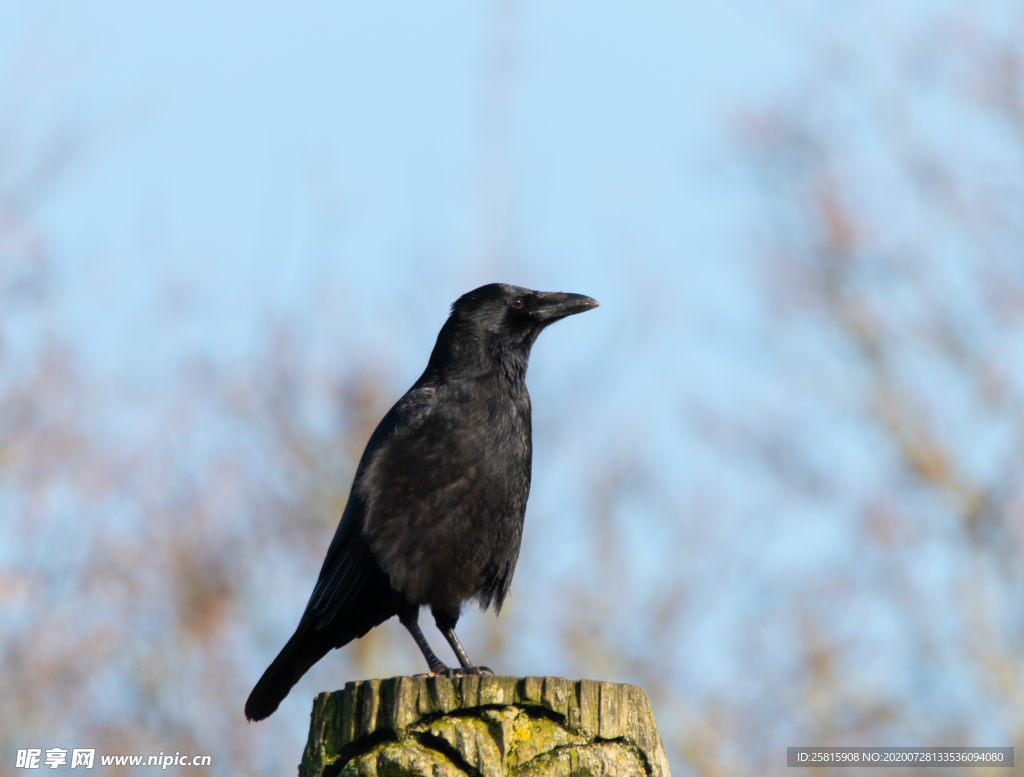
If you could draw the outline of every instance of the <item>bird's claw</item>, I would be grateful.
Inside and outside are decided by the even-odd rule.
[[[489,667],[483,666],[472,666],[454,670],[455,674],[465,676],[473,676],[494,675],[494,672]]]
[[[488,667],[484,666],[475,666],[464,668],[454,668],[443,666],[441,667],[433,668],[427,673],[418,676],[443,676],[449,679],[453,679],[457,676],[480,676],[489,675],[494,676],[494,671]]]

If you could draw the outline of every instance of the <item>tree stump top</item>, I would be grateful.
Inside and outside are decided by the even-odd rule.
[[[610,777],[670,777],[669,767],[645,691],[632,685],[587,680],[571,681],[562,678],[462,677],[419,676],[349,682],[342,691],[321,693],[314,701],[308,742],[299,769],[300,777]]]

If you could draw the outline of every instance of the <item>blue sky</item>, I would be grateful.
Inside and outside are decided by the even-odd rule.
[[[727,132],[737,109],[767,94],[801,62],[769,5],[741,2],[608,4],[579,3],[315,4],[138,4],[8,3],[0,46],[0,93],[10,112],[27,118],[21,135],[65,123],[84,129],[90,144],[84,161],[41,212],[68,292],[61,315],[85,341],[93,364],[159,371],[174,362],[166,356],[204,351],[219,360],[256,345],[266,316],[344,322],[352,347],[391,354],[401,378],[414,379],[450,302],[468,288],[497,279],[540,288],[582,291],[602,300],[600,331],[566,330],[548,348],[555,358],[628,330],[643,338],[665,323],[692,332],[680,346],[698,351],[707,338],[693,335],[744,305],[735,258],[749,247],[743,225],[746,191],[731,169]]]

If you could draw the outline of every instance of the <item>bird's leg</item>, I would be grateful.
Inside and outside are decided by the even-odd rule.
[[[472,674],[476,675],[483,674],[495,674],[490,668],[485,666],[474,666],[465,651],[455,633],[453,628],[448,628],[443,633],[456,655],[461,665],[461,670],[455,670],[460,674]]]
[[[494,674],[490,668],[483,666],[474,666],[454,632],[454,628],[457,618],[453,619],[443,613],[434,613],[436,622],[461,664],[461,670],[455,670],[457,674],[477,675],[488,674]]]
[[[438,658],[429,645],[418,624],[418,606],[402,613],[399,617],[401,623],[405,626],[412,636],[427,662],[430,672],[434,674],[443,674],[450,677],[453,671]]]

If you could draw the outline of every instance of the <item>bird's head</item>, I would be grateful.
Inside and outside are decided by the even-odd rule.
[[[599,305],[598,301],[583,295],[558,292],[541,292],[506,284],[495,283],[482,286],[461,296],[452,306],[451,313],[439,336],[431,362],[444,353],[447,360],[480,359],[512,348],[528,358],[529,351],[540,332],[549,325],[560,319],[595,308]]]
[[[460,297],[452,306],[451,318],[500,340],[515,343],[527,342],[532,343],[541,330],[559,319],[597,307],[599,303],[595,300],[583,295],[558,292],[540,292],[512,285],[495,283],[482,286]]]

